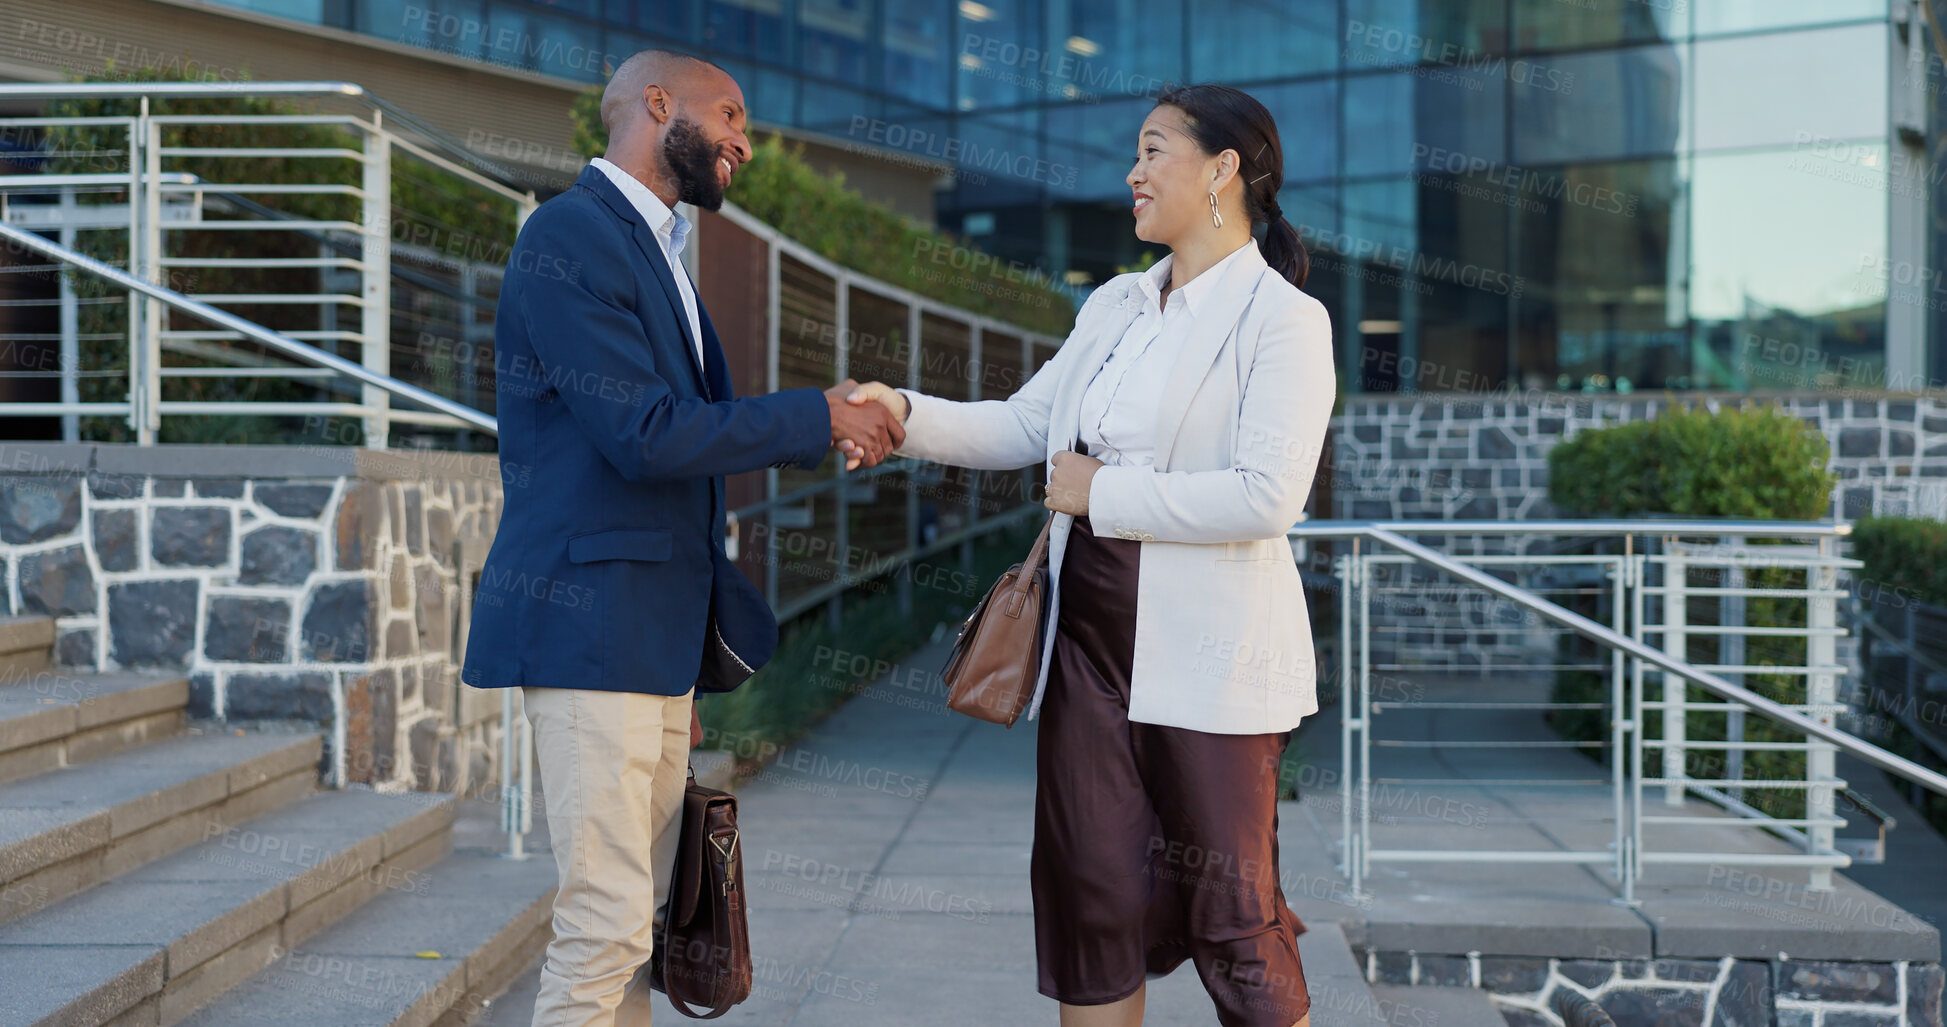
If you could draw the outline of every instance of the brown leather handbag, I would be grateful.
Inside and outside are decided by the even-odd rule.
[[[1046,629],[1044,613],[1050,583],[1046,552],[1052,517],[1044,524],[1026,559],[1004,572],[963,623],[941,675],[949,689],[947,704],[950,709],[1009,728],[1018,719],[1032,696],[1038,676]]]
[[[692,767],[681,814],[679,847],[663,932],[652,960],[650,984],[666,994],[675,1010],[693,1019],[717,1018],[750,995],[754,978],[748,934],[736,796],[697,784]]]

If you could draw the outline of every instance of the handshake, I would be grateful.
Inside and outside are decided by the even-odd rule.
[[[830,413],[831,443],[841,452],[847,470],[876,466],[905,442],[903,423],[910,412],[910,405],[905,397],[884,383],[874,382],[861,385],[854,380],[847,380],[825,391]]]

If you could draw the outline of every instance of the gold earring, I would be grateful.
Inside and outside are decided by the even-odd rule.
[[[1214,227],[1221,228],[1224,223],[1218,208],[1218,199],[1216,194],[1213,189],[1209,194],[1210,209]]]

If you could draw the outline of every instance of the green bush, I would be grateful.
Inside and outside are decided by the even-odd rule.
[[[1550,499],[1565,512],[1596,516],[1626,517],[1645,514],[1779,520],[1817,520],[1827,514],[1835,478],[1827,468],[1830,448],[1815,428],[1779,410],[1748,406],[1712,413],[1696,407],[1670,410],[1657,419],[1583,431],[1550,452]],[[1745,662],[1757,666],[1804,666],[1807,645],[1803,638],[1747,636]],[[1552,697],[1558,702],[1607,703],[1611,692],[1605,673],[1566,670],[1557,674]],[[1608,739],[1610,710],[1553,710],[1549,720],[1565,738],[1581,741]],[[1796,752],[1745,751],[1742,771],[1747,779],[1804,777],[1804,755]],[[1746,623],[1774,626],[1803,626],[1803,601],[1782,597],[1747,597]],[[1745,687],[1778,702],[1803,703],[1806,680],[1802,675],[1746,673]],[[1745,801],[1775,816],[1802,817],[1804,794],[1799,790],[1751,789]],[[1686,738],[1702,743],[1727,738],[1727,714],[1704,710],[1687,716]],[[1751,587],[1804,589],[1805,570],[1787,568],[1751,568],[1745,582]],[[1695,778],[1726,778],[1727,753],[1690,749],[1686,756],[1686,773]],[[1758,716],[1746,716],[1744,734],[1746,741],[1801,741],[1802,736]],[[1692,636],[1683,658],[1694,664],[1718,663],[1717,636]],[[1716,597],[1693,598],[1692,623],[1714,623],[1719,615]],[[1722,586],[1721,568],[1697,568],[1690,571],[1693,587]],[[1564,655],[1585,658],[1594,650],[1576,638],[1564,638]],[[1661,712],[1645,717],[1644,737],[1662,737]],[[1687,685],[1688,702],[1720,701],[1699,687]],[[1594,617],[1599,611],[1586,607],[1577,611]]]
[[[992,275],[932,262],[934,254],[954,254],[953,263],[964,266],[978,251],[964,240],[920,225],[846,187],[843,176],[820,174],[802,159],[802,145],[787,147],[780,136],[774,135],[754,145],[753,160],[738,172],[725,196],[730,202],[825,257],[852,270],[948,304],[1044,334],[1065,335],[1073,325],[1074,309],[1067,293],[1012,270],[995,257]],[[585,157],[600,156],[607,147],[606,133],[599,119],[600,87],[592,87],[574,103],[575,142]]]
[[[1811,521],[1826,515],[1835,478],[1827,469],[1830,448],[1816,428],[1774,407],[1745,407],[1712,412],[1696,407],[1672,409],[1656,419],[1582,431],[1549,452],[1550,500],[1568,513],[1626,517],[1645,513]]]
[[[1947,604],[1947,523],[1926,519],[1890,517],[1860,519],[1851,526],[1852,555],[1863,562],[1862,577],[1885,589],[1929,603]]]

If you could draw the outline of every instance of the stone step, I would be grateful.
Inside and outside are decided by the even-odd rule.
[[[226,828],[295,801],[317,788],[321,740],[315,733],[259,732],[252,733],[186,734],[0,786],[0,923],[14,920],[185,847],[203,842]]]
[[[1497,1009],[1486,991],[1473,988],[1438,986],[1374,985],[1370,988],[1382,1013],[1390,1024],[1437,1024],[1441,1027],[1506,1027],[1507,1022]]]
[[[389,891],[294,950],[186,1020],[186,1027],[256,1027],[269,1023],[300,1023],[312,1027],[366,1025],[409,1027],[466,1023],[476,1019],[507,986],[533,963],[551,936],[551,904],[558,875],[548,854],[516,862],[488,852],[456,852],[424,872],[424,887]],[[524,1009],[517,1018],[524,1024],[532,1009]]]
[[[1307,931],[1298,938],[1299,955],[1311,1000],[1311,1027],[1388,1027],[1393,1024],[1379,1004],[1340,925],[1330,920],[1306,920]]]
[[[403,891],[429,886],[424,871],[448,854],[455,798],[430,792],[384,795],[364,791],[325,792],[223,831],[215,837],[0,928],[0,1022],[13,1027],[97,1027],[101,1025],[174,1025],[389,888]],[[280,1015],[259,1022],[301,1023]]]
[[[186,678],[164,673],[74,673],[44,668],[33,671],[0,675],[0,783],[93,759],[181,732],[190,689]]]
[[[52,667],[52,652],[56,635],[54,618],[46,616],[0,616],[0,681],[7,681]]]

